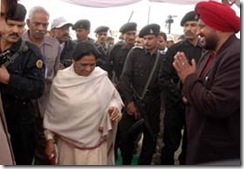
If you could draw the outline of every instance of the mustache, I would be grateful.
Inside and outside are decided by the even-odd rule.
[[[151,45],[149,44],[144,44],[144,47],[151,47]]]
[[[186,36],[193,35],[193,33],[189,31],[185,33]]]
[[[13,36],[20,37],[18,33],[12,33],[8,36]]]
[[[71,38],[69,34],[63,34],[63,37]]]
[[[41,32],[39,31],[34,33],[37,35],[39,35],[44,36],[45,34],[45,32]]]

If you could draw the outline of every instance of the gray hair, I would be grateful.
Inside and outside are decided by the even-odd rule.
[[[40,6],[36,6],[30,9],[28,19],[32,19],[33,15],[38,12],[41,12],[47,14],[47,15],[49,19],[50,14],[49,16],[49,13],[44,7]]]

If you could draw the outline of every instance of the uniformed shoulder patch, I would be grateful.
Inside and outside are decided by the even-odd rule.
[[[40,69],[41,68],[43,67],[43,61],[40,59],[39,58],[36,62],[36,67]]]

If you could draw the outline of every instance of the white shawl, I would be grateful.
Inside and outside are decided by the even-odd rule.
[[[108,133],[112,128],[111,122],[109,116],[108,109],[110,106],[114,106],[121,110],[123,103],[119,94],[107,76],[107,72],[98,67],[97,66],[90,75],[86,77],[77,75],[74,71],[73,64],[71,66],[63,70],[59,70],[52,84],[50,94],[50,102],[48,103],[44,118],[44,128],[45,128],[69,140],[73,143],[77,143],[79,147],[86,148],[98,146],[101,141]],[[98,130],[103,127],[103,132]]]

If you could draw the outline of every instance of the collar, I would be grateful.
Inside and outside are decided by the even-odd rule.
[[[235,34],[234,34],[230,36],[222,45],[216,53],[216,55],[217,55],[227,48],[237,40],[238,40],[238,39]]]
[[[8,49],[6,49],[11,51],[11,53],[14,53],[18,51],[21,45],[22,39],[20,38],[17,42],[12,44],[12,46]]]
[[[153,56],[157,56],[157,54],[159,50],[157,48],[154,52],[154,53],[151,54],[151,52],[145,49],[145,51],[146,55]]]
[[[40,45],[38,46],[40,47],[44,45],[47,45],[52,46],[52,42],[49,37],[45,36],[44,37]],[[31,39],[30,38],[30,30],[27,31],[22,35],[23,39],[24,39],[29,42],[33,43]]]
[[[194,46],[193,45],[190,41],[186,39],[187,40],[184,40],[186,45],[196,47],[202,47],[202,45],[200,39],[198,39],[197,44],[198,45]]]
[[[123,42],[122,49],[130,49],[135,46],[133,45],[128,45],[124,43]]]

